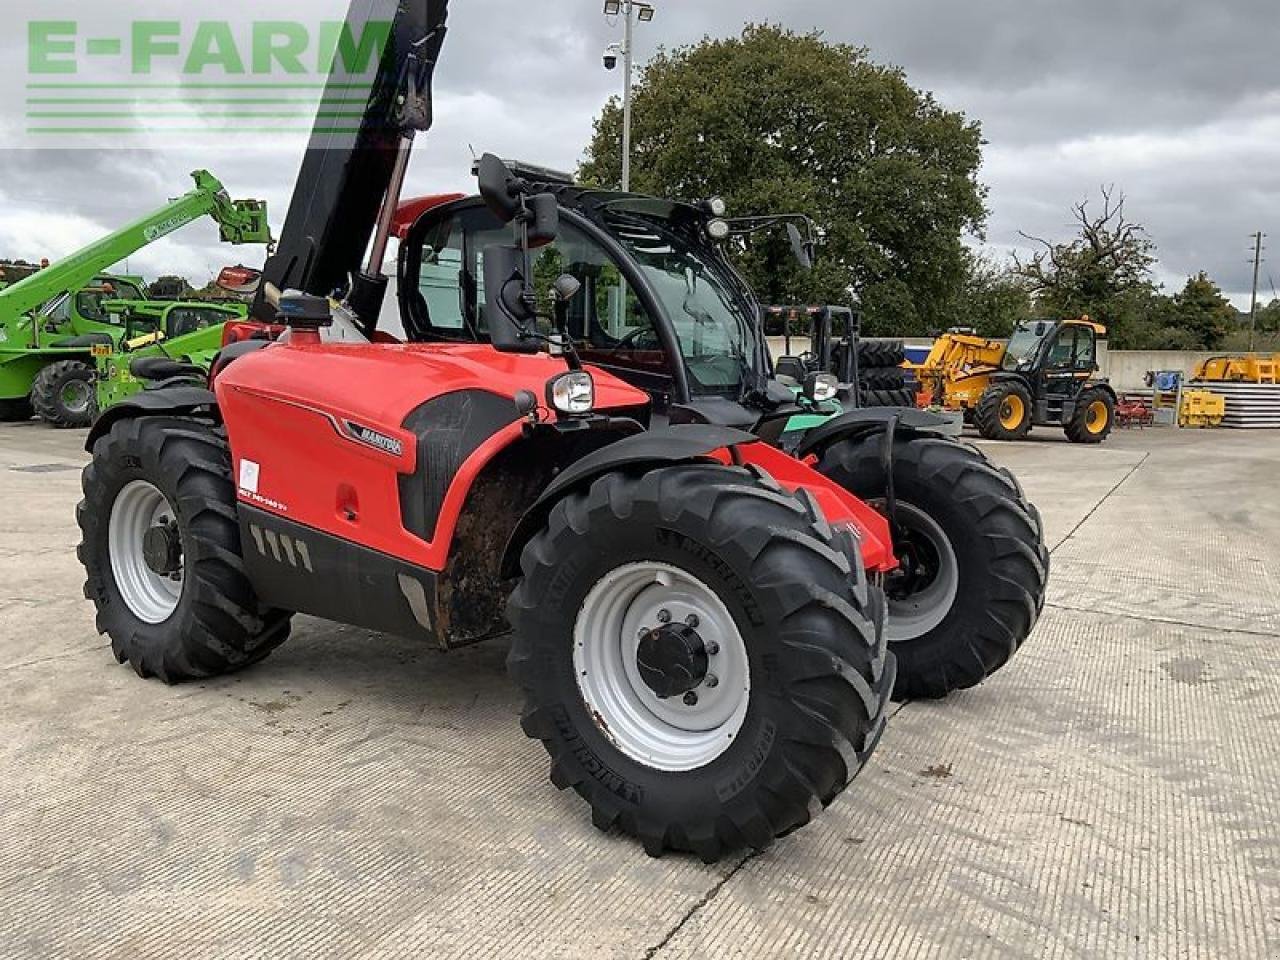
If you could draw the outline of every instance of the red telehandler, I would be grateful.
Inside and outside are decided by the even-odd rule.
[[[837,797],[864,764],[882,732],[896,670],[884,638],[884,577],[897,566],[886,519],[839,485],[751,432],[720,424],[654,424],[650,395],[580,358],[572,342],[538,326],[530,253],[554,241],[560,225],[555,197],[529,190],[492,157],[481,169],[481,194],[509,232],[485,251],[487,342],[399,344],[375,336],[386,280],[380,273],[414,135],[431,127],[431,83],[445,34],[447,0],[356,0],[348,22],[355,33],[373,19],[393,24],[356,136],[315,130],[277,253],[266,265],[264,288],[285,292],[254,305],[258,319],[288,325],[279,342],[246,341],[224,349],[206,383],[173,375],[107,411],[92,428],[78,516],[87,595],[119,661],[168,683],[214,676],[258,662],[286,639],[293,613],[309,614],[453,648],[512,630],[510,669],[526,696],[522,724],[550,753],[552,782],[584,796],[597,826],[636,835],[652,856],[669,849],[693,851],[708,862],[744,845],[761,849]],[[342,289],[343,307],[373,343],[327,342],[321,333],[334,319],[328,296]],[[554,283],[550,308],[562,321],[580,286],[567,274]],[[325,98],[350,100],[349,78],[334,75]]]

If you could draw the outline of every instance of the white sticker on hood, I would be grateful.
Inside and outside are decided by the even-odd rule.
[[[240,463],[239,478],[239,488],[251,494],[258,494],[260,471],[260,465],[256,462],[243,458]]]

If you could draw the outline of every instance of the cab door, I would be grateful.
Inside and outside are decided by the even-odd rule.
[[[1066,325],[1059,330],[1048,346],[1041,374],[1044,419],[1055,422],[1069,418],[1074,409],[1074,401],[1084,384],[1089,381],[1096,369],[1096,339],[1092,328],[1075,325]]]

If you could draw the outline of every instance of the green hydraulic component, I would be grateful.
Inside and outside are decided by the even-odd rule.
[[[122,299],[142,303],[143,293],[129,278],[111,278],[102,272],[150,244],[205,216],[218,223],[222,240],[233,244],[272,243],[264,201],[231,199],[222,183],[205,170],[194,171],[195,189],[146,216],[64,258],[0,290],[0,420],[29,418],[32,404],[43,418],[61,426],[88,425],[92,404],[78,402],[87,382],[92,387],[95,347],[115,349],[124,333],[119,323],[101,311],[101,301]],[[74,407],[64,400],[73,395],[78,400]]]

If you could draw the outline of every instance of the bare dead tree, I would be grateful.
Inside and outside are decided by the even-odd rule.
[[[1022,237],[1040,248],[1027,259],[1015,252],[1013,256],[1016,272],[1026,280],[1035,294],[1063,289],[1100,285],[1113,289],[1121,289],[1145,281],[1152,263],[1154,246],[1142,225],[1128,220],[1125,210],[1126,196],[1112,185],[1100,187],[1102,208],[1100,213],[1095,213],[1088,198],[1072,205],[1074,238],[1066,242],[1056,242],[1020,231]]]

